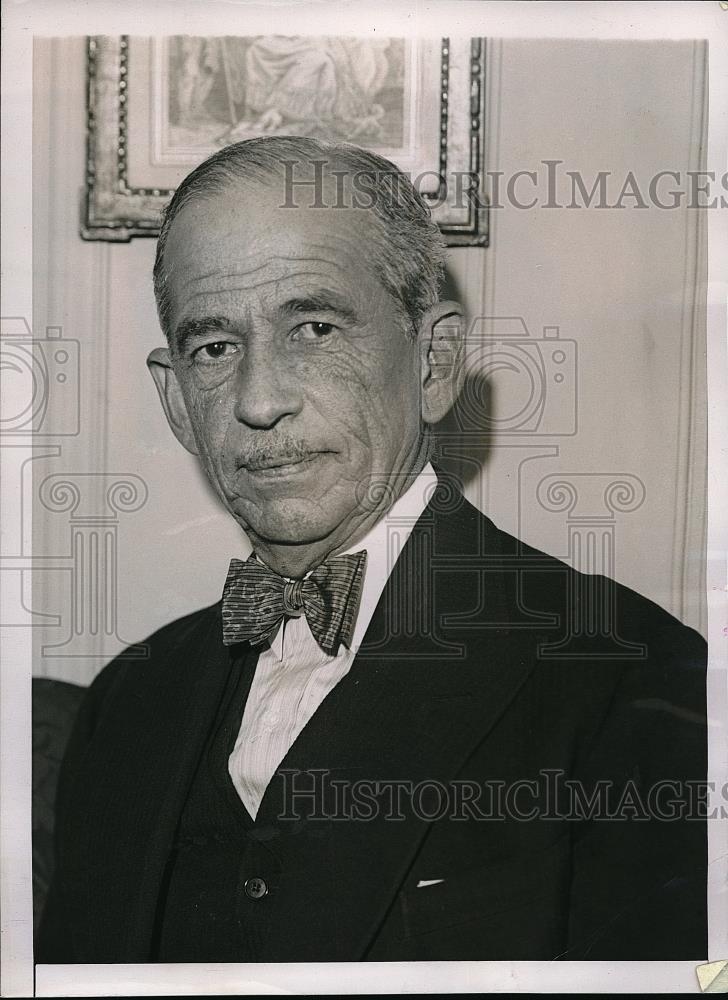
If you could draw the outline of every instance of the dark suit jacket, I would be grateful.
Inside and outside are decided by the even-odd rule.
[[[324,701],[290,750],[266,792],[256,821],[270,892],[253,906],[246,959],[257,961],[504,959],[700,960],[706,957],[706,823],[679,814],[689,796],[685,784],[706,778],[705,645],[701,638],[649,601],[601,577],[586,577],[500,531],[456,492],[441,486],[422,515],[394,569],[351,670]],[[56,872],[36,949],[36,962],[148,962],[164,874],[185,798],[229,673],[229,651],[221,644],[219,604],[172,623],[151,637],[149,661],[116,659],[92,683],[72,736],[58,787]],[[369,818],[303,818],[290,837],[292,773],[305,782],[313,768],[360,790],[369,784]],[[570,811],[565,779],[573,783],[583,808]],[[405,782],[405,796],[388,809],[394,780]],[[587,815],[591,795],[598,814]],[[693,817],[700,794],[692,792]]]

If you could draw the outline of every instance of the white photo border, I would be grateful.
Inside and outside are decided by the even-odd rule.
[[[175,31],[212,34],[215,19],[225,24],[225,33],[247,33],[274,20],[292,31],[311,31],[325,18],[328,33],[433,33],[447,23],[450,35],[551,38],[708,38],[710,45],[708,168],[719,176],[725,171],[728,146],[728,13],[718,1],[662,3],[545,3],[409,2],[359,8],[328,2],[263,5],[221,2],[129,2],[54,0],[20,0],[5,5],[3,80],[3,316],[32,316],[32,139],[32,36],[140,33],[165,34]],[[32,941],[30,689],[32,664],[30,630],[14,628],[2,635],[0,754],[2,880],[1,893],[3,996],[166,995],[303,992],[471,992],[483,990],[554,992],[699,992],[691,963],[549,963],[543,962],[358,964],[309,966],[47,966],[33,967]],[[709,778],[723,785],[728,759],[726,640],[728,636],[725,565],[728,548],[726,345],[725,341],[728,246],[726,213],[710,212],[709,223],[708,338],[709,444],[708,614],[709,618]],[[709,960],[728,959],[728,824],[723,820],[709,823]]]

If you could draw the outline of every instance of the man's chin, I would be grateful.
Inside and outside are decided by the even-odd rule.
[[[307,545],[316,543],[328,537],[336,528],[339,522],[333,515],[333,510],[322,510],[320,503],[302,498],[281,498],[276,500],[266,499],[264,512],[260,506],[240,499],[233,504],[233,513],[254,545],[257,538],[267,545]]]

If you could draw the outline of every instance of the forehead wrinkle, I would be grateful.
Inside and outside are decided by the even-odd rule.
[[[348,232],[344,233],[326,232],[323,240],[308,239],[299,251],[285,253],[266,246],[255,249],[255,240],[250,252],[239,262],[250,274],[279,262],[282,266],[308,262],[341,267],[339,260],[342,248],[353,251],[353,255],[367,259],[361,252],[362,241],[356,233]],[[183,257],[182,264],[190,262],[193,266],[198,262],[203,267],[208,254],[190,254],[187,262]],[[200,273],[199,278],[214,277],[218,270],[214,269]],[[169,268],[170,277],[176,271],[175,265],[172,261]],[[219,242],[214,245],[215,252],[219,247]],[[376,239],[368,242],[376,243]]]
[[[207,282],[225,282],[231,279],[238,280],[252,278],[263,269],[272,267],[279,262],[284,273],[278,273],[265,278],[261,281],[252,283],[251,287],[282,281],[288,278],[295,280],[300,277],[323,274],[322,267],[334,270],[346,274],[351,271],[338,261],[317,257],[307,256],[304,258],[277,257],[252,268],[244,267],[239,269],[222,271],[216,270],[195,275],[185,282],[186,289]],[[285,264],[294,261],[304,265],[293,271],[289,268],[285,268]],[[219,287],[224,289],[230,287],[224,284]]]
[[[252,277],[262,269],[262,267],[250,271],[244,270],[217,271],[191,278],[187,284],[192,285],[211,280],[219,280],[238,279]],[[296,270],[293,274],[290,270],[282,274],[275,274],[255,282],[251,287],[280,282],[289,278],[293,280],[301,276],[316,275],[325,273],[316,268]]]
[[[183,310],[187,309],[192,303],[201,298],[205,299],[215,296],[242,291],[248,292],[253,294],[272,286],[270,294],[275,294],[280,288],[283,294],[295,295],[296,290],[285,291],[282,287],[289,283],[295,284],[297,280],[302,277],[313,279],[322,284],[328,284],[336,286],[337,282],[331,280],[331,275],[316,269],[312,269],[292,275],[279,275],[263,280],[252,283],[239,283],[240,275],[235,272],[215,277],[221,277],[228,280],[216,281],[212,287],[193,289],[185,288]],[[346,295],[346,290],[340,290],[339,294]]]
[[[253,274],[269,266],[273,262],[279,261],[284,263],[300,261],[302,260],[313,263],[336,263],[325,258],[317,257],[313,257],[307,254],[305,256],[276,254],[272,259],[268,258],[259,264],[256,264],[246,268],[245,273]],[[195,276],[194,280],[201,280],[214,277],[220,273],[218,269],[214,269]]]
[[[228,270],[223,272],[217,271],[191,278],[180,292],[183,302],[182,309],[186,309],[188,305],[201,297],[208,297],[230,292],[241,291],[253,293],[267,286],[273,286],[274,290],[288,283],[294,284],[305,278],[338,285],[337,273],[346,279],[351,280],[351,269],[337,262],[319,258],[308,258],[306,262],[309,266],[292,272],[278,273],[258,281],[249,281],[262,269],[259,267],[249,271]],[[341,290],[343,294],[349,293],[346,280]],[[291,258],[277,258],[282,261]],[[311,266],[316,264],[325,266]]]
[[[332,249],[324,244],[315,244],[311,243],[299,254],[288,255],[280,254],[267,255],[260,263],[248,263],[248,259],[240,261],[242,270],[230,273],[254,274],[259,271],[276,265],[285,266],[292,263],[301,265],[312,264],[345,269],[337,257],[323,256],[318,256],[309,252],[311,250],[323,250]],[[215,268],[195,276],[192,280],[200,280],[214,277],[221,273],[219,269]],[[263,251],[250,256],[254,259],[263,255]]]

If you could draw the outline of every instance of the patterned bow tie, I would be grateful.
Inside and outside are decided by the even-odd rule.
[[[359,605],[367,552],[363,551],[335,557],[322,564],[305,579],[288,581],[252,556],[246,561],[232,559],[223,593],[222,610],[224,644],[229,645],[248,640],[254,645],[272,639],[284,617],[298,617],[305,615],[312,634],[320,646],[328,655],[336,656],[341,641],[350,646]]]

